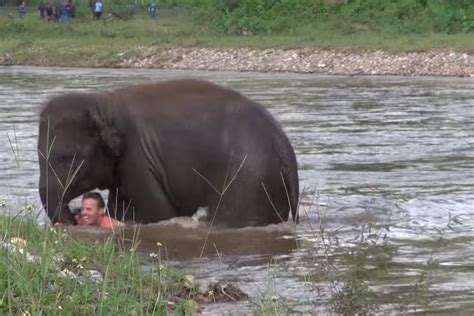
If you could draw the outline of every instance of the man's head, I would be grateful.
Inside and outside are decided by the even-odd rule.
[[[94,192],[88,192],[83,195],[82,201],[81,214],[81,220],[83,225],[99,226],[103,217],[105,213],[105,204],[103,199],[100,193]]]

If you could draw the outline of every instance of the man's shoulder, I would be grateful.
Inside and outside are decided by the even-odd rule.
[[[100,227],[105,228],[113,228],[118,227],[123,225],[123,223],[119,221],[108,216],[104,216],[101,222]]]

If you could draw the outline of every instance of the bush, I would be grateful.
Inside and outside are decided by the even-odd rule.
[[[237,35],[249,33],[258,34],[284,33],[300,26],[322,23],[341,25],[340,30],[344,33],[350,32],[350,24],[362,25],[375,32],[391,30],[403,33],[424,33],[429,32],[448,33],[469,32],[474,29],[474,2],[467,0],[377,0],[352,0],[338,1],[316,0],[202,0],[195,4],[203,21],[211,20],[215,30],[220,33]]]

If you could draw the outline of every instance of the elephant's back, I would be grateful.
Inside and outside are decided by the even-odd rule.
[[[195,112],[218,112],[223,110],[233,112],[250,108],[258,107],[258,105],[250,100],[240,93],[234,90],[220,86],[209,81],[193,79],[180,79],[153,83],[149,83],[129,86],[113,90],[108,92],[119,103],[123,104],[135,114],[156,115],[171,115],[175,114],[181,116]]]
[[[198,135],[221,143],[227,135],[235,140],[235,132],[239,131],[240,138],[245,138],[246,135],[258,142],[271,142],[274,137],[278,138],[291,148],[288,140],[280,125],[268,111],[260,104],[251,100],[242,94],[229,88],[220,86],[208,81],[192,79],[182,79],[153,83],[142,84],[118,89],[112,92],[119,103],[125,104],[130,120],[136,120],[141,127],[148,126],[159,133],[167,135],[174,135],[178,139],[181,135],[189,140]]]
[[[136,122],[140,129],[146,126],[157,132],[168,135],[196,136],[196,131],[200,135],[214,135],[207,137],[220,142],[228,133],[232,139],[236,130],[242,139],[246,135],[256,140],[272,142],[272,138],[277,137],[287,146],[291,147],[287,138],[280,125],[269,112],[261,105],[238,92],[229,88],[220,86],[208,81],[192,79],[181,79],[161,82],[141,84],[117,89],[109,92],[117,102],[126,108],[128,119]]]

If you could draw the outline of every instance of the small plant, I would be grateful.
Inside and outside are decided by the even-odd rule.
[[[434,238],[434,244],[429,259],[420,267],[420,271],[416,279],[416,281],[413,287],[413,295],[409,296],[404,305],[413,306],[414,312],[417,312],[417,307],[420,306],[426,310],[429,306],[433,293],[430,292],[430,286],[434,276],[441,268],[440,263],[436,256],[443,247],[449,247],[449,242],[446,235],[450,232],[454,232],[458,226],[463,225],[459,215],[452,215],[449,211],[446,225],[439,228],[435,227],[436,234]]]
[[[2,31],[5,33],[22,34],[26,32],[28,30],[24,22],[23,24],[23,21],[15,19],[5,25],[5,29]]]
[[[251,301],[254,306],[254,310],[257,315],[288,315],[292,313],[292,311],[286,302],[285,298],[281,297],[274,288],[273,283],[273,278],[271,274],[271,263],[268,269],[268,281],[267,288],[255,299]]]
[[[387,264],[391,259],[395,249],[388,243],[387,233],[389,228],[385,226],[381,228],[369,223],[361,225],[360,233],[355,236],[354,241],[354,246],[347,249],[347,253],[340,258],[345,269],[337,271],[332,285],[333,291],[330,301],[330,305],[332,310],[339,314],[356,314],[360,313],[364,314],[376,311],[378,307],[377,300],[377,293],[369,287],[369,282],[376,276],[388,273]]]

